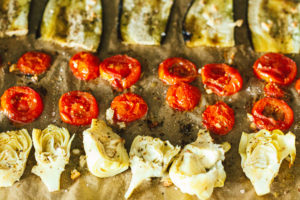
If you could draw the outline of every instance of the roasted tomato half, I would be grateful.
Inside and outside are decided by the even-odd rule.
[[[1,98],[1,108],[4,114],[11,120],[18,123],[29,123],[33,121],[38,118],[41,114],[43,110],[43,104],[42,100],[40,96],[37,92],[32,89],[28,87],[15,86],[10,88],[5,91]]]
[[[283,98],[285,95],[285,93],[280,86],[279,86],[275,83],[271,82],[265,85],[264,90],[265,96],[270,97],[279,98]]]
[[[69,62],[69,65],[75,77],[82,80],[87,80],[96,79],[99,75],[99,66],[100,62],[99,58],[98,58],[91,53],[85,52],[79,52],[72,57]]]
[[[180,111],[186,111],[191,110],[197,106],[200,100],[201,96],[200,90],[196,87],[193,86],[186,83],[178,83],[178,84],[170,86],[167,92],[166,100],[170,107]]]
[[[252,109],[252,113],[254,120],[254,122],[259,129],[275,130],[276,129],[285,130],[289,129],[292,124],[294,120],[294,115],[292,110],[288,105],[287,103],[282,100],[277,99],[275,98],[265,97],[255,103]]]
[[[111,104],[111,108],[114,112],[114,118],[116,121],[123,122],[131,122],[140,119],[145,116],[148,110],[148,107],[146,103],[143,99],[143,98],[136,94],[130,93],[126,93],[121,95],[114,98]]]
[[[176,58],[169,58],[163,61],[159,66],[158,72],[159,76],[160,79],[165,83],[169,85],[173,85],[182,82],[189,83],[193,81],[197,76],[197,70],[196,65],[186,59],[174,57]]]
[[[100,73],[102,77],[103,78],[111,83],[112,86],[117,90],[121,91],[132,86],[134,84],[139,80],[141,73],[141,65],[138,60],[135,59],[126,55],[117,55],[106,59],[101,62],[100,67]]]
[[[300,94],[300,80],[299,78],[296,82],[295,87],[296,91]]]
[[[295,78],[297,71],[297,67],[295,62],[291,59],[281,54],[277,53],[267,53],[262,56],[255,62],[253,67],[254,71],[254,72],[258,78],[262,79],[268,82],[273,82],[282,85],[288,85],[292,83],[292,82]]]
[[[99,112],[98,107],[98,105],[94,96],[89,93],[80,91],[72,91],[62,95],[59,101],[59,109],[61,118],[63,122],[74,125],[87,125],[91,123],[92,119],[97,118]]]
[[[32,51],[24,54],[19,58],[17,65],[18,69],[23,73],[29,75],[39,75],[45,72],[51,65],[51,56],[45,53]]]
[[[207,64],[201,69],[201,73],[202,81],[206,88],[212,90],[212,93],[213,92],[219,96],[227,96],[232,95],[241,90],[243,83],[243,82],[242,78],[240,74],[236,69],[225,64]]]
[[[206,110],[204,111],[202,115],[203,121],[203,125],[210,131],[211,131],[216,134],[220,135],[224,135],[231,131],[233,127],[235,122],[234,113],[233,109],[230,108],[226,103],[222,102],[217,102],[216,104],[207,106]]]

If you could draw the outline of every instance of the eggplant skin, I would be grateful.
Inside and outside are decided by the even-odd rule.
[[[300,53],[300,0],[249,0],[248,11],[248,19],[249,25],[251,32],[252,40],[255,51],[260,52],[266,52],[291,53]]]
[[[95,52],[99,45],[101,37],[102,31],[102,9],[101,0],[49,0],[44,12],[40,31],[41,33],[41,39],[47,41],[51,42],[56,43],[62,46],[69,47],[82,48],[82,49]]]
[[[234,38],[234,28],[236,24],[233,19],[233,0],[194,0],[192,4],[188,10],[186,14],[183,26],[184,28],[183,32],[187,47],[207,46],[216,47],[231,47],[235,45]]]
[[[30,5],[31,0],[0,0],[0,37],[12,36],[14,35],[19,36],[26,35],[28,32],[28,17]]]
[[[174,0],[121,0],[121,10],[122,12],[119,21],[119,25],[121,38],[123,43],[128,44],[155,45],[160,45],[163,37],[167,33],[165,33],[167,25],[171,10]]]

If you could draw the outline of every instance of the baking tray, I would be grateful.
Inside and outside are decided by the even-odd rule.
[[[299,154],[297,157],[294,166],[288,169],[288,162],[283,162],[279,174],[275,179],[271,188],[271,193],[262,197],[257,196],[251,184],[242,171],[240,157],[238,153],[238,145],[242,131],[251,132],[250,123],[247,119],[246,115],[254,101],[261,97],[264,84],[253,76],[252,65],[261,54],[255,53],[251,47],[250,34],[247,24],[247,0],[234,0],[234,20],[241,19],[245,20],[243,26],[235,30],[236,47],[219,49],[205,47],[189,48],[185,46],[181,30],[184,16],[192,0],[175,0],[165,37],[162,46],[143,46],[125,45],[121,43],[118,32],[119,0],[102,0],[103,12],[103,32],[100,46],[96,54],[102,60],[110,56],[118,54],[126,54],[141,61],[143,74],[140,80],[129,90],[142,96],[150,107],[146,119],[131,123],[124,129],[112,128],[126,140],[125,146],[129,150],[131,143],[136,135],[148,135],[170,141],[171,143],[183,146],[195,140],[199,128],[203,128],[201,124],[201,114],[207,104],[212,104],[219,100],[223,100],[234,109],[236,122],[232,131],[226,136],[221,136],[212,135],[217,143],[228,141],[232,146],[231,150],[226,154],[224,165],[227,176],[224,188],[215,188],[212,199],[300,199],[300,177]],[[39,40],[39,26],[47,0],[32,0],[29,18],[29,35],[22,37],[16,37],[0,39],[0,53],[3,63],[0,69],[0,94],[13,85],[26,85],[32,87],[41,94],[44,102],[44,110],[39,119],[30,124],[20,126],[11,122],[4,116],[0,114],[0,131],[4,131],[25,128],[31,132],[33,128],[44,129],[49,123],[68,128],[71,134],[77,134],[71,148],[72,149],[78,148],[83,156],[82,131],[89,127],[77,127],[62,123],[59,115],[58,100],[63,93],[74,90],[89,91],[95,96],[99,104],[99,119],[105,119],[105,112],[113,98],[120,93],[113,91],[108,83],[100,78],[88,82],[80,81],[73,76],[67,62],[76,51],[45,43]],[[165,59],[174,56],[188,59],[196,64],[198,68],[208,63],[229,63],[240,71],[244,81],[243,89],[239,93],[229,97],[218,97],[213,94],[206,94],[199,78],[191,84],[200,88],[202,93],[201,102],[192,112],[177,112],[171,109],[165,102],[165,95],[168,87],[159,80],[157,74],[158,64]],[[61,191],[49,193],[46,187],[37,176],[30,172],[35,162],[33,149],[29,157],[25,172],[20,181],[7,188],[0,188],[0,199],[73,199],[88,200],[92,199],[111,200],[123,199],[124,194],[129,185],[131,176],[130,170],[113,177],[100,179],[88,173],[86,168],[79,167],[79,155],[71,154],[70,161],[62,175],[61,184]],[[31,50],[38,50],[46,52],[52,55],[53,63],[50,69],[36,80],[29,76],[9,72],[9,64],[16,63],[21,54]],[[179,200],[198,199],[182,193],[175,186],[165,187],[160,184],[160,179],[153,179],[151,183],[146,181],[136,189],[131,198],[138,200],[174,199]],[[300,97],[291,85],[287,90],[289,97],[288,103],[294,111],[295,117],[295,122],[290,130],[298,135],[300,131],[299,120],[300,106],[299,108]],[[70,171],[75,168],[80,171],[81,177],[73,182],[70,178]],[[300,55],[289,55],[296,63],[300,67]],[[299,136],[296,143],[299,150]]]

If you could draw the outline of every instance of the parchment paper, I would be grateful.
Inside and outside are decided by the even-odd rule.
[[[217,144],[226,141],[231,143],[232,149],[228,152],[224,163],[227,179],[223,188],[215,188],[212,199],[300,199],[300,180],[299,153],[294,166],[289,169],[287,162],[283,162],[279,174],[273,182],[271,193],[262,197],[257,197],[251,184],[242,171],[240,157],[238,153],[238,145],[242,131],[251,132],[250,124],[245,114],[250,111],[253,102],[262,96],[264,83],[255,78],[252,71],[252,64],[260,55],[253,52],[250,39],[250,33],[246,25],[247,7],[247,0],[234,0],[235,19],[244,19],[244,25],[235,31],[236,47],[223,49],[201,47],[192,49],[185,46],[181,32],[183,19],[191,0],[176,0],[171,15],[166,37],[162,45],[157,47],[145,46],[128,46],[121,44],[117,33],[118,11],[119,0],[102,0],[103,6],[103,34],[97,56],[103,59],[116,54],[126,54],[139,60],[142,65],[143,75],[136,85],[129,90],[141,95],[150,107],[146,119],[131,123],[123,130],[113,127],[126,141],[126,148],[129,150],[133,138],[137,135],[149,135],[163,139],[182,146],[195,140],[198,129],[203,128],[201,124],[201,114],[207,104],[212,104],[219,100],[223,100],[234,109],[236,122],[234,128],[228,135],[220,137],[213,135]],[[109,84],[100,78],[89,82],[79,81],[72,75],[67,62],[76,51],[47,44],[37,39],[39,25],[46,0],[32,0],[29,19],[30,29],[29,35],[24,37],[0,39],[0,54],[3,64],[0,70],[0,90],[1,96],[5,89],[15,85],[27,85],[37,90],[42,96],[45,108],[40,118],[31,124],[21,126],[10,122],[4,115],[0,114],[0,132],[22,128],[26,128],[31,132],[33,128],[44,128],[50,123],[68,128],[71,134],[77,134],[71,148],[78,148],[83,156],[82,131],[89,127],[77,127],[68,125],[62,122],[59,116],[58,105],[58,100],[63,93],[73,90],[89,91],[95,96],[99,104],[100,113],[98,118],[105,119],[105,110],[109,107],[112,100],[118,93],[112,90]],[[202,93],[201,104],[191,112],[177,112],[171,109],[164,101],[167,88],[159,79],[157,74],[158,64],[165,59],[174,56],[186,58],[197,64],[198,69],[205,64],[222,62],[229,63],[240,71],[244,80],[244,85],[242,91],[230,97],[221,98],[213,94],[206,94],[199,78],[191,84],[199,87]],[[38,199],[42,200],[46,199],[113,200],[123,199],[124,194],[129,185],[131,174],[130,170],[114,177],[101,179],[91,175],[86,169],[79,167],[79,155],[71,154],[70,163],[62,174],[61,185],[61,191],[50,193],[38,177],[30,173],[35,161],[32,149],[25,172],[20,181],[8,188],[0,188],[0,199]],[[47,72],[39,77],[37,81],[33,81],[31,77],[9,72],[9,63],[15,63],[22,54],[31,50],[39,50],[52,54],[53,64]],[[173,186],[169,187],[163,187],[158,178],[151,181],[146,181],[134,192],[131,199],[142,200],[185,200],[198,198],[181,193],[179,189]],[[297,136],[300,132],[299,119],[300,108],[299,103],[300,97],[293,88],[293,83],[287,90],[289,95],[288,103],[294,111],[295,121],[291,129]],[[75,168],[81,173],[81,177],[75,181],[70,180],[70,171]],[[294,59],[300,67],[300,55],[288,55]],[[231,63],[229,58],[235,53],[235,56]],[[297,149],[299,150],[299,137],[297,137]]]

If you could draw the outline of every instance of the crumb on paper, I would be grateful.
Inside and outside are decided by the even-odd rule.
[[[33,75],[31,78],[32,81],[34,82],[38,82],[38,76],[37,75]]]
[[[144,75],[144,72],[142,72],[140,76],[140,78],[141,80]]]
[[[244,19],[240,19],[236,21],[235,20],[235,24],[237,27],[241,27],[242,26],[244,21],[242,20]]]
[[[74,155],[79,155],[80,154],[80,150],[76,148],[77,149],[73,149],[72,152]]]
[[[235,55],[236,57],[237,49],[235,48],[233,48],[229,50],[224,52],[224,56],[225,62],[229,64],[230,65],[232,65],[234,61]]]
[[[9,72],[15,72],[19,71],[18,66],[17,68],[17,64],[13,64],[9,66]]]
[[[157,96],[153,97],[153,100],[157,100],[155,101],[160,100],[159,97],[155,97]]]
[[[79,159],[79,165],[82,169],[83,168],[86,166],[86,156],[85,155],[81,155]]]
[[[116,124],[120,127],[119,128],[123,129],[126,128],[126,124],[123,122],[119,122]]]
[[[169,187],[173,185],[173,183],[169,177],[165,177],[161,179],[161,181],[164,187]]]
[[[253,115],[249,113],[247,113],[247,117],[252,123],[254,120]]]
[[[114,124],[114,119],[113,121],[114,114],[114,110],[110,108],[109,107],[106,111],[106,120],[109,122],[107,123]],[[123,122],[118,122],[116,123],[118,127],[122,129],[125,128],[126,128],[126,124]]]
[[[75,180],[80,177],[81,174],[80,173],[77,169],[73,169],[71,172],[71,179],[74,180]]]
[[[246,193],[245,192],[245,189],[241,189],[240,192],[242,194]]]
[[[109,107],[106,111],[106,119],[110,124],[114,124],[113,123],[114,110],[113,110],[110,108]]]
[[[198,70],[198,74],[201,74],[202,68],[199,68]]]
[[[135,85],[133,85],[130,87],[130,91],[133,92],[137,91],[138,89],[139,88]]]
[[[253,121],[250,125],[250,127],[252,130],[256,130],[257,128],[255,123]]]

